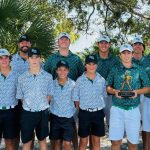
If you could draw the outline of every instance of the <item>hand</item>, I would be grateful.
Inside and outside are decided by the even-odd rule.
[[[124,97],[122,97],[117,94],[121,91],[119,90],[115,90],[115,96],[118,98],[122,99]]]
[[[133,99],[137,97],[137,91],[135,90],[132,91],[136,94],[133,96],[129,98],[132,98]]]

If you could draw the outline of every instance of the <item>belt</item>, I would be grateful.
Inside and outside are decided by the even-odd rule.
[[[0,110],[6,110],[15,108],[15,105],[10,105],[12,106],[0,106]]]
[[[24,110],[32,112],[39,112],[44,111],[48,108],[45,109],[39,110],[34,110],[29,108],[25,108],[25,110],[23,107]]]
[[[97,108],[93,108],[81,109],[82,110],[90,112],[95,112],[100,110],[104,108],[103,107],[99,107]]]

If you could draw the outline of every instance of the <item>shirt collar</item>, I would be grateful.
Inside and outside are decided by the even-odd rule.
[[[38,74],[35,75],[37,76],[42,75],[44,71],[42,68],[41,68]],[[34,76],[34,74],[31,74],[28,69],[27,74],[29,76]]]
[[[65,87],[69,84],[70,80],[71,79],[67,78],[67,82],[62,86]],[[56,77],[55,82],[57,86],[60,86],[59,82],[58,84],[58,79]]]
[[[88,76],[87,78],[85,71],[83,74],[83,76],[85,80],[89,80]],[[99,75],[96,71],[96,75],[94,79],[92,80],[95,81],[96,81]]]
[[[124,69],[130,69],[138,67],[137,66],[135,63],[132,63],[132,66],[130,68],[126,68],[121,62],[120,64],[121,68]]]
[[[107,58],[101,58],[100,54],[99,56],[99,51],[97,54],[97,58],[101,60],[108,60],[112,58],[113,56],[109,51],[109,53]]]
[[[16,53],[16,57],[19,61],[19,59],[25,61],[27,61],[19,55],[19,52]]]
[[[59,50],[56,54],[56,56],[59,57],[69,57],[73,54],[69,49],[69,54],[66,56],[64,56],[60,55]]]
[[[144,61],[145,57],[144,56],[139,60],[135,59],[134,57],[132,58],[133,62],[140,63]]]

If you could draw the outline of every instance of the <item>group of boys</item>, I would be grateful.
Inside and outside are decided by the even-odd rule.
[[[112,143],[111,150],[119,150],[125,131],[127,135],[129,150],[137,150],[137,144],[139,140],[139,134],[141,122],[140,105],[140,95],[143,99],[142,112],[143,142],[144,150],[150,150],[150,129],[149,125],[150,121],[150,104],[149,100],[150,86],[150,68],[149,66],[150,60],[149,56],[143,56],[145,45],[140,37],[135,37],[132,44],[124,44],[119,48],[120,53],[119,57],[112,55],[109,50],[111,43],[108,36],[103,35],[98,39],[97,43],[99,50],[96,54],[86,56],[84,67],[80,58],[69,50],[71,39],[68,33],[63,32],[59,35],[58,40],[59,51],[49,57],[45,63],[44,68],[42,68],[41,51],[37,48],[31,47],[31,42],[27,35],[21,36],[18,42],[19,52],[11,58],[10,53],[5,49],[0,49],[0,116],[0,133],[2,139],[2,133],[5,140],[6,149],[13,150],[18,150],[17,140],[19,143],[19,131],[21,131],[21,138],[23,145],[22,150],[30,150],[32,146],[32,141],[35,130],[40,145],[40,149],[45,150],[47,149],[46,137],[49,135],[51,142],[51,149],[61,150],[63,145],[65,150],[71,150],[71,141],[73,141],[74,149],[78,150],[78,139],[76,133],[76,125],[74,117],[77,111],[79,120],[78,127],[78,134],[80,138],[79,147],[80,150],[86,150],[89,135],[91,142],[91,149],[100,150],[100,137],[105,136],[104,117],[106,114],[106,120],[109,127],[109,138]],[[128,97],[120,96],[121,90],[126,91],[130,91],[133,95]],[[50,134],[48,123],[50,118]],[[18,100],[20,101],[18,105]]]

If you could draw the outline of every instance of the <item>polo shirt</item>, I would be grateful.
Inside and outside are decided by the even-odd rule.
[[[125,80],[124,81],[125,74],[128,74],[131,78],[131,80],[129,82],[130,85],[133,90],[135,90],[139,89],[143,87],[149,87],[150,85],[150,81],[147,74],[144,69],[137,65],[133,63],[131,68],[127,68],[122,65],[121,63],[114,67],[113,67],[108,76],[107,81],[107,86],[109,86],[115,89],[119,90],[121,89],[123,84]],[[134,99],[130,98],[121,98],[123,99],[117,98],[114,94],[112,97],[113,106],[117,106],[123,109],[127,109],[127,110],[132,107],[137,107],[140,103],[140,95],[139,95],[135,98]],[[123,89],[123,90],[127,91],[130,90],[127,84],[126,83]]]
[[[36,75],[32,74],[28,71],[24,72],[23,74],[19,76],[18,81],[17,93],[16,97],[17,99],[21,99],[23,103],[23,108],[24,110],[39,111],[47,109],[49,107],[49,103],[47,99],[47,96],[51,96],[53,93],[53,83],[52,76],[48,73],[42,69],[41,69],[39,73],[39,74]]]
[[[118,65],[116,64],[120,63],[119,58],[118,57],[113,55],[110,53],[106,59],[105,57],[105,59],[100,57],[99,53],[95,54],[97,58],[98,61],[97,66],[97,72],[106,80],[107,77],[109,73],[113,66]]]
[[[50,111],[51,113],[56,115],[60,117],[62,117],[71,118],[74,114],[76,110],[75,107],[74,103],[72,99],[72,92],[75,85],[75,82],[69,78],[68,78],[67,82],[63,86],[59,84],[57,79],[54,80],[54,90],[51,102],[50,103]]]
[[[68,62],[70,70],[69,68],[69,72],[68,77],[75,81],[79,76],[81,76],[84,71],[84,67],[82,62],[80,58],[78,58],[80,57],[74,54],[70,51],[69,50],[69,54],[68,56],[64,56],[60,55],[60,53],[58,52],[49,56],[49,57],[45,63],[44,68],[47,72],[51,73],[54,79],[57,77],[56,72],[56,65],[60,60],[64,60]]]
[[[18,102],[16,98],[17,85],[18,75],[16,72],[12,71],[11,70],[7,76],[4,76],[0,71],[0,107],[14,106],[16,106]]]
[[[108,96],[107,95],[106,90],[105,80],[100,74],[96,73],[96,77],[92,80],[88,79],[86,75],[86,73],[85,72],[82,76],[77,79],[73,94],[73,101],[79,101],[79,106],[82,109],[87,109],[92,108],[90,109],[99,108],[104,108],[105,106],[104,97]]]
[[[148,56],[143,56],[140,60],[135,60],[137,59],[133,58],[132,61],[141,67],[143,67],[147,74],[148,74],[149,80],[150,78],[150,57]],[[150,98],[150,93],[146,94],[143,94],[147,97]]]

